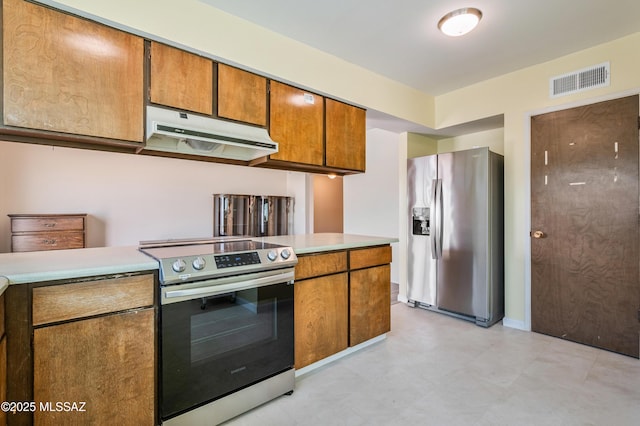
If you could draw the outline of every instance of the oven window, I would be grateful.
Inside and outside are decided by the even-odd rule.
[[[191,362],[196,363],[201,361],[212,360],[219,356],[277,339],[277,301],[273,299],[258,301],[258,289],[250,289],[219,296],[201,299],[201,307],[202,313],[197,314],[190,317],[191,355]]]
[[[200,298],[162,305],[160,313],[161,329],[161,352],[162,416],[165,420],[289,369],[293,368],[294,341],[293,312],[293,285],[282,283],[205,298]]]

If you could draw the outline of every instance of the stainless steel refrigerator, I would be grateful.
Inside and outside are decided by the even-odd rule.
[[[408,159],[408,216],[409,225],[408,246],[408,281],[407,296],[410,306],[417,306],[473,321],[480,326],[488,327],[504,317],[504,242],[503,205],[504,161],[502,156],[492,152],[487,147]]]

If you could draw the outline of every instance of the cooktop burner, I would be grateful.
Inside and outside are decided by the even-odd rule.
[[[297,262],[297,258],[292,248],[248,239],[233,239],[219,240],[197,239],[195,240],[169,240],[140,242],[140,251],[156,259],[160,265],[160,280],[162,285],[176,284],[225,276],[253,273],[267,270],[294,266]]]

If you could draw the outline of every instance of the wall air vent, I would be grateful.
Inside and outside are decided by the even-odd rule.
[[[610,86],[610,63],[606,62],[601,64],[593,66],[551,78],[549,87],[550,93],[550,97],[553,98],[596,88]]]

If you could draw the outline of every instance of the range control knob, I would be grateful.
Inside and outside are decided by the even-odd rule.
[[[175,272],[179,273],[184,272],[186,268],[186,264],[184,260],[180,259],[178,259],[172,264],[172,268]]]
[[[206,262],[204,258],[202,257],[197,257],[192,263],[193,268],[197,270],[202,270],[206,266]]]
[[[267,257],[269,261],[274,261],[277,259],[278,255],[276,251],[274,250],[272,250],[268,252]]]
[[[289,249],[283,249],[280,254],[283,259],[287,260],[291,255],[291,253]]]

